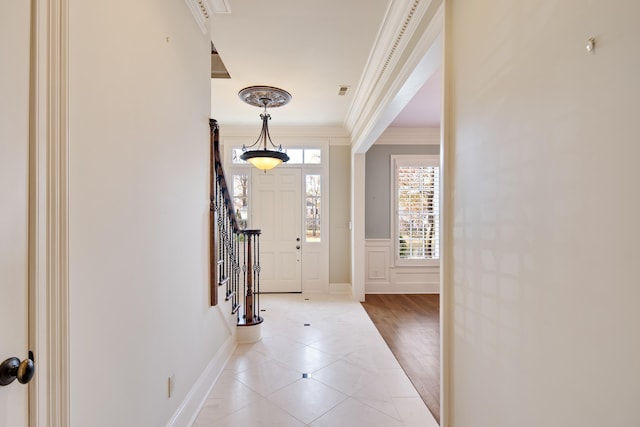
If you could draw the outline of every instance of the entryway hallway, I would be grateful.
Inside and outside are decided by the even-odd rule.
[[[434,427],[438,425],[364,310],[360,303],[345,295],[307,294],[261,295],[262,314],[264,318],[261,341],[251,344],[239,344],[211,391],[192,427],[247,426],[374,427]]]

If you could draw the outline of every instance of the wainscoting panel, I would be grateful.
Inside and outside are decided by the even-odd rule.
[[[366,258],[366,270],[365,293],[399,294],[412,293],[439,293],[440,281],[440,267],[393,266],[392,242],[388,239],[367,239],[365,244]]]
[[[388,282],[389,280],[389,262],[390,256],[389,249],[389,245],[380,240],[371,241],[367,240],[366,247],[366,263],[367,281]]]

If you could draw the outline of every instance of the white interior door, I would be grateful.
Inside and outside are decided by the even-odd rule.
[[[260,292],[302,292],[301,278],[302,214],[301,185],[301,172],[299,168],[276,168],[266,172],[252,168],[251,195],[251,228],[260,229],[262,233],[260,237]]]
[[[0,54],[2,58],[2,77],[0,81],[0,323],[0,363],[11,357],[26,358],[28,350],[28,282],[28,215],[29,97],[30,1],[9,1],[3,3],[0,19]],[[28,387],[14,380],[10,385],[0,386],[0,427],[23,427],[28,425]]]

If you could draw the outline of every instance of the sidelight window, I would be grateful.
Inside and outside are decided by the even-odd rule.
[[[247,227],[248,211],[249,190],[248,186],[249,182],[249,175],[245,174],[233,174],[232,177],[233,187],[232,191],[233,197],[233,202],[239,227],[243,229]]]
[[[308,174],[305,179],[306,183],[305,202],[305,234],[307,242],[320,242],[321,238],[321,175],[317,174]]]

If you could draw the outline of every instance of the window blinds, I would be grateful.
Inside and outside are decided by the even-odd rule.
[[[433,166],[398,166],[397,171],[397,186],[398,238],[399,258],[408,259],[439,259],[439,167]]]

